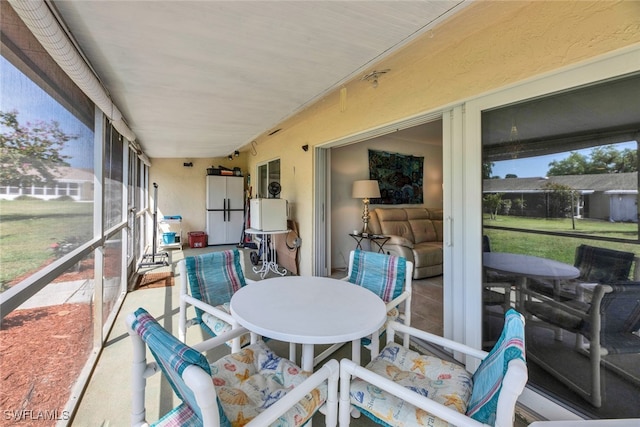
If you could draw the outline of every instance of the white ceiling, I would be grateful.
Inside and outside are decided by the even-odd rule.
[[[374,69],[374,63],[462,8],[464,1],[201,1],[98,1],[54,1],[59,14],[127,121],[147,155],[152,158],[167,157],[197,158],[225,156],[276,126],[280,122],[350,79],[360,77]]]

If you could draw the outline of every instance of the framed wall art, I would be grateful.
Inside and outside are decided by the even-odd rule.
[[[381,195],[380,199],[371,199],[371,204],[423,204],[423,187],[424,165],[424,157],[401,154],[382,151],[368,150],[369,154],[369,171],[370,179],[378,181]]]

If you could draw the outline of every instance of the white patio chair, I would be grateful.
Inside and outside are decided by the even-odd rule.
[[[411,320],[411,306],[413,263],[402,257],[391,255],[358,250],[351,251],[349,261],[348,276],[341,279],[368,289],[376,294],[385,302],[387,310],[387,320],[380,330],[378,335],[361,339],[362,344],[371,351],[371,358],[375,357],[379,351],[379,336],[385,332],[386,326],[390,321],[401,321],[409,327]],[[328,348],[314,359],[314,366],[331,355],[346,343],[338,343]],[[409,343],[408,333],[405,337],[405,345]]]
[[[528,376],[525,359],[524,336],[524,317],[511,308],[505,316],[505,324],[501,337],[489,353],[392,321],[387,328],[387,346],[364,368],[347,359],[341,360],[339,420],[341,427],[349,426],[352,407],[374,420],[390,426],[427,425],[434,426],[447,426],[451,424],[461,426],[513,426],[515,405],[526,384]],[[434,356],[423,355],[393,341],[396,330],[428,342],[482,361],[473,375],[458,363],[446,361]]]
[[[241,425],[263,427],[271,424],[293,426],[302,426],[323,406],[327,426],[335,426],[337,417],[337,388],[339,373],[339,363],[332,359],[314,373],[305,372],[291,361],[275,355],[263,341],[258,341],[246,347],[239,352],[228,355],[210,364],[200,351],[210,350],[246,332],[244,328],[236,328],[192,347],[187,346],[160,326],[148,312],[141,308],[127,317],[127,323],[133,344],[132,395],[132,426],[147,426],[145,404],[146,379],[160,370],[165,375],[173,390],[183,402],[152,425],[161,426],[198,426],[211,427]],[[147,346],[155,359],[155,363],[146,363]]]
[[[600,407],[605,397],[605,389],[602,374],[602,365],[635,383],[640,385],[640,378],[608,362],[606,356],[616,354],[640,354],[640,337],[637,332],[640,328],[640,282],[622,281],[605,284],[583,284],[578,287],[577,300],[557,301],[539,294],[538,301],[526,301],[524,307],[529,320],[530,327],[537,326],[548,328],[558,328],[575,334],[575,348],[577,352],[586,355],[589,359],[589,372],[578,370],[574,372],[563,370],[538,355],[531,349],[529,358],[596,407]],[[589,298],[582,298],[581,292],[589,293]],[[588,378],[586,384],[579,379]]]
[[[232,295],[240,288],[255,281],[245,278],[243,252],[237,249],[233,249],[188,257],[178,263],[181,287],[180,295],[179,330],[178,337],[182,342],[186,342],[186,331],[189,326],[198,325],[211,336],[215,336],[240,326],[230,313],[229,304]],[[233,353],[249,343],[251,339],[246,335],[232,339],[231,345]],[[187,320],[187,312],[189,304],[195,307],[195,317]]]

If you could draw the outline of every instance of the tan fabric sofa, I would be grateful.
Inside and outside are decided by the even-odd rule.
[[[377,208],[370,213],[369,228],[372,233],[385,235],[391,237],[384,246],[385,252],[404,257],[413,263],[414,267],[413,278],[417,279],[441,275],[443,271],[443,214],[442,209],[437,208]]]

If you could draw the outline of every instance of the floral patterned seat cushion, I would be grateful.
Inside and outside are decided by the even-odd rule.
[[[305,372],[292,362],[273,353],[261,340],[254,344],[247,346],[239,352],[226,356],[211,364],[212,376],[218,397],[226,415],[232,426],[241,426],[247,423],[292,389],[310,376],[310,372]],[[300,426],[310,419],[316,411],[327,400],[327,390],[326,383],[314,390],[281,417],[272,425],[283,426]]]
[[[471,396],[473,385],[472,375],[461,366],[432,356],[422,355],[395,343],[387,345],[379,355],[367,365],[368,369],[399,384],[435,401],[450,407],[464,414]],[[351,403],[369,417],[386,425],[401,426],[428,425],[433,426],[448,426],[448,423],[360,379],[353,379],[350,393]]]
[[[202,312],[202,322],[217,336],[232,329],[232,326],[228,323],[206,312]],[[246,334],[240,337],[240,346],[243,347],[250,343],[250,335]],[[230,303],[226,303],[216,306],[215,308],[230,314]],[[228,345],[231,346],[231,342],[227,342]]]

